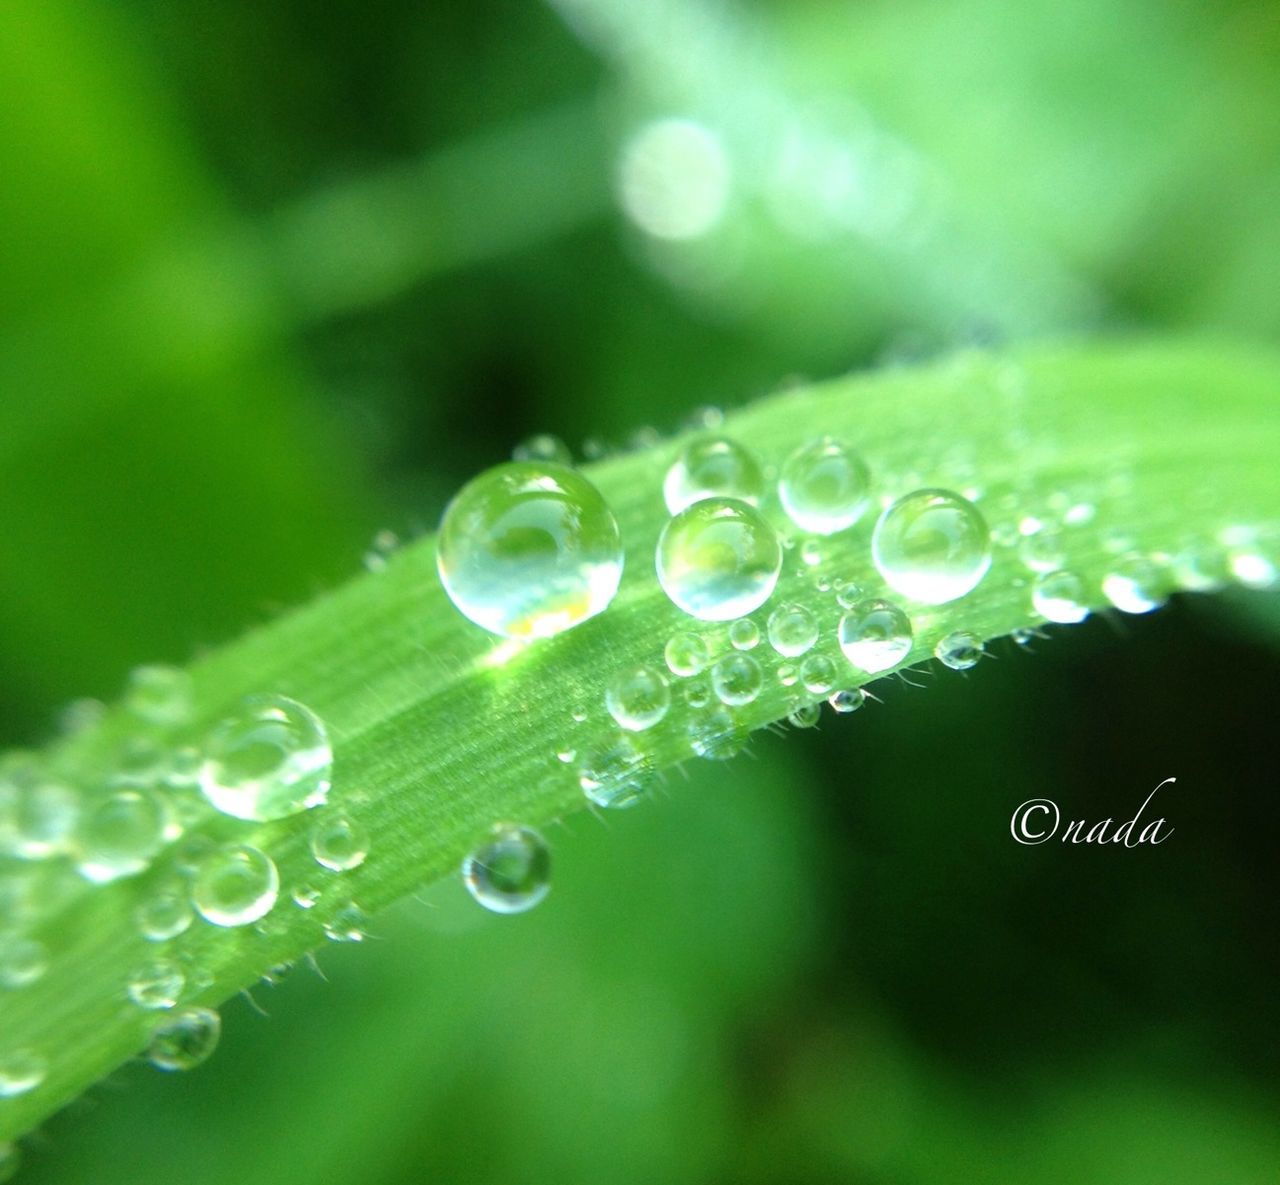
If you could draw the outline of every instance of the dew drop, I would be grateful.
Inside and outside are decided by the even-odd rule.
[[[0,988],[13,990],[29,986],[42,978],[48,967],[48,953],[43,943],[33,938],[18,936],[7,936],[0,940]]]
[[[816,540],[808,539],[801,544],[800,555],[802,562],[806,565],[812,567],[821,563],[823,558],[821,545]]]
[[[861,603],[840,619],[838,637],[841,649],[852,665],[868,673],[880,673],[900,664],[910,653],[913,642],[913,628],[907,615],[897,604],[884,600],[868,600]]]
[[[311,831],[310,846],[312,854],[317,863],[332,871],[339,872],[348,871],[357,867],[365,861],[369,850],[369,837],[365,828],[344,813],[320,818]]]
[[[325,921],[322,928],[326,938],[330,941],[341,943],[356,943],[363,942],[367,934],[366,926],[367,918],[363,910],[357,905],[351,902],[346,902],[338,907],[334,914]]]
[[[497,635],[524,640],[559,634],[602,612],[616,595],[623,569],[624,555],[618,523],[599,491],[583,475],[565,466],[543,462],[512,462],[490,469],[469,482],[447,506],[441,523],[436,562],[441,582],[454,606],[471,621]]]
[[[796,707],[787,717],[788,723],[798,729],[807,729],[816,727],[820,721],[821,713],[819,704],[804,704]]]
[[[173,938],[186,931],[192,923],[194,915],[191,905],[182,890],[176,886],[167,886],[152,891],[148,897],[139,904],[135,913],[136,924],[141,935],[149,942],[162,942]]]
[[[846,445],[830,438],[824,438],[799,447],[783,462],[778,487],[779,497],[788,516],[802,531],[825,536],[844,530],[856,523],[866,510],[870,499],[870,472],[864,460]]]
[[[185,974],[175,964],[165,961],[157,961],[140,968],[131,975],[127,988],[129,999],[138,1007],[149,1010],[159,1010],[171,1008],[177,1003],[186,985]]]
[[[1034,630],[1026,628],[1015,628],[1010,635],[1015,644],[1022,646],[1028,645],[1033,639],[1035,635]]]
[[[1051,622],[1066,624],[1074,624],[1084,621],[1089,614],[1083,584],[1079,577],[1073,572],[1063,570],[1039,575],[1032,588],[1032,605],[1036,612]]]
[[[80,814],[80,799],[76,791],[50,776],[32,756],[20,754],[11,754],[0,768],[0,850],[27,860],[45,859],[65,851],[74,831]]]
[[[722,658],[712,667],[711,676],[713,689],[720,702],[728,706],[742,706],[755,701],[763,685],[763,676],[760,666],[756,660],[746,653],[733,653]]]
[[[798,668],[793,664],[788,662],[779,665],[777,669],[777,676],[779,681],[782,686],[787,687],[793,686],[798,680]]]
[[[770,615],[767,625],[768,638],[775,651],[784,657],[793,658],[805,654],[816,643],[819,633],[818,621],[806,607],[795,604],[786,604],[779,607]]]
[[[756,647],[760,640],[760,629],[750,618],[740,618],[732,623],[729,628],[728,633],[730,643],[736,650],[747,651]]]
[[[1219,590],[1229,584],[1230,576],[1227,553],[1214,543],[1201,542],[1189,545],[1181,550],[1175,558],[1173,568],[1175,578],[1179,586],[1187,591],[1204,592]]]
[[[689,444],[670,467],[664,479],[663,494],[669,513],[675,515],[697,502],[712,498],[728,498],[758,506],[765,489],[765,478],[759,463],[747,449],[726,437],[712,436],[697,439]]]
[[[620,728],[635,732],[646,730],[660,722],[667,714],[672,699],[667,679],[659,672],[644,665],[621,673],[611,682],[606,692],[606,708]]]
[[[704,683],[696,683],[686,687],[684,693],[685,702],[692,708],[697,709],[705,707],[710,703],[711,697],[710,689]]]
[[[77,869],[84,878],[96,883],[105,883],[144,871],[164,845],[168,820],[167,808],[162,798],[153,791],[138,786],[115,791],[86,812],[77,831]]]
[[[320,805],[326,800],[330,786],[332,752],[324,724],[314,712],[296,701],[280,695],[260,695],[243,699],[233,714],[216,726],[206,740],[199,778],[202,793],[217,810],[240,819],[263,821],[280,819]]]
[[[1065,546],[1061,533],[1053,528],[1045,528],[1032,535],[1022,538],[1019,547],[1019,556],[1024,566],[1035,572],[1051,572],[1061,568],[1066,559]]]
[[[834,692],[827,701],[832,710],[839,714],[851,714],[862,707],[866,699],[866,693],[860,689],[844,689]]]
[[[664,649],[664,658],[669,670],[678,677],[690,677],[699,674],[709,663],[709,652],[705,642],[695,634],[681,632],[669,639]]]
[[[902,595],[926,604],[940,604],[956,600],[976,587],[991,564],[990,534],[985,520],[974,505],[954,492],[937,489],[923,489],[902,497],[884,511],[877,522],[872,537],[872,557],[885,583]]]
[[[319,889],[309,884],[304,883],[297,886],[291,891],[291,898],[296,906],[301,909],[308,910],[314,907],[319,901],[322,895]]]
[[[197,874],[192,886],[192,903],[199,914],[212,924],[225,927],[235,927],[250,924],[265,916],[275,904],[279,889],[279,876],[274,862],[262,851],[246,845],[229,845],[217,850],[206,859]]]
[[[595,805],[605,809],[627,809],[636,805],[647,795],[649,788],[649,769],[643,757],[628,740],[621,738],[616,741],[600,745],[585,759],[579,771],[579,785],[587,799]]]
[[[125,704],[129,711],[150,723],[162,726],[181,724],[189,719],[193,711],[194,691],[190,675],[178,668],[161,665],[140,666],[131,672],[125,696]]]
[[[474,899],[485,908],[495,913],[514,914],[529,910],[542,901],[550,890],[551,857],[548,847],[541,835],[533,829],[512,824],[500,824],[494,828],[490,839],[463,861],[461,872],[464,883]]]
[[[656,562],[659,583],[673,602],[690,616],[709,621],[727,621],[749,614],[767,601],[777,582],[781,564],[781,549],[775,532],[759,512],[744,503],[728,499],[712,498],[695,503],[667,522],[658,540]]]
[[[513,461],[520,462],[549,463],[564,467],[572,467],[573,461],[572,452],[564,441],[552,434],[540,433],[527,438],[515,446],[512,453]]]
[[[812,654],[805,658],[800,667],[800,682],[807,692],[814,695],[828,695],[834,687],[837,677],[837,669],[833,660],[825,655],[819,654]]]
[[[691,749],[698,756],[708,760],[727,760],[737,755],[745,746],[747,737],[746,730],[740,727],[730,712],[726,708],[720,707],[699,715],[689,722],[688,733]]]
[[[1119,559],[1102,579],[1102,591],[1113,606],[1125,613],[1140,614],[1152,611],[1165,602],[1167,591],[1165,575],[1161,567],[1145,557],[1134,554]]]
[[[0,1098],[21,1096],[38,1087],[45,1079],[47,1072],[47,1063],[44,1057],[32,1050],[19,1049],[0,1054]]]
[[[212,1055],[218,1044],[221,1032],[221,1020],[217,1012],[205,1007],[192,1007],[183,1009],[171,1015],[152,1032],[146,1055],[151,1064],[157,1069],[165,1071],[185,1071],[200,1065]]]
[[[850,581],[844,583],[837,588],[836,600],[839,606],[846,610],[854,608],[856,604],[865,598],[865,592],[854,582]]]
[[[983,642],[975,635],[967,631],[957,631],[947,635],[939,641],[934,650],[935,657],[952,670],[967,670],[973,668],[984,654]]]
[[[401,544],[396,532],[384,529],[377,532],[369,548],[362,558],[363,566],[371,573],[378,573],[385,570],[391,557]]]

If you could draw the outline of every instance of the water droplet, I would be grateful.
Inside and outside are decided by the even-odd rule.
[[[385,570],[391,557],[400,545],[400,540],[396,533],[388,529],[384,529],[377,532],[370,547],[365,553],[362,561],[366,570],[372,573],[377,573]]]
[[[791,663],[782,663],[777,669],[777,676],[779,681],[782,686],[787,687],[793,686],[798,680],[798,671],[796,666]]]
[[[709,687],[702,683],[687,685],[684,692],[685,701],[691,708],[698,709],[705,707],[710,703],[711,695]]]
[[[1133,554],[1118,560],[1102,580],[1102,591],[1113,606],[1121,611],[1132,614],[1148,613],[1165,603],[1167,591],[1166,576],[1162,569],[1152,561],[1140,555]]]
[[[1026,628],[1017,628],[1012,630],[1010,635],[1015,644],[1022,646],[1028,645],[1033,639],[1035,635],[1034,630]]]
[[[8,756],[0,768],[0,850],[27,860],[43,859],[59,854],[67,847],[79,817],[80,799],[75,791],[49,775],[35,759],[28,754],[16,753]]]
[[[1032,590],[1032,603],[1034,610],[1051,622],[1073,624],[1084,621],[1089,613],[1082,581],[1076,574],[1064,570],[1043,574],[1037,578]]]
[[[321,898],[321,891],[312,885],[303,883],[292,889],[291,898],[297,907],[306,910],[313,908]]]
[[[886,600],[869,600],[861,603],[840,619],[838,637],[841,649],[852,665],[868,673],[880,673],[900,664],[910,653],[913,642],[913,630],[909,617],[900,607]]]
[[[44,1057],[32,1050],[20,1049],[10,1052],[0,1053],[0,1098],[23,1095],[38,1087],[45,1079],[47,1072],[47,1062]]]
[[[724,704],[730,706],[742,706],[755,700],[763,685],[763,675],[759,664],[750,655],[743,653],[734,653],[721,658],[713,667],[711,673],[712,685],[718,699]]]
[[[747,737],[746,730],[739,726],[730,712],[724,707],[700,714],[689,723],[688,734],[692,751],[698,756],[708,760],[727,760],[740,753],[745,746]]]
[[[976,588],[992,562],[988,527],[978,509],[956,493],[938,489],[922,489],[898,499],[878,519],[872,537],[873,562],[888,585],[902,595],[926,604],[942,604],[956,599]]]
[[[690,119],[669,117],[649,122],[629,139],[618,169],[619,196],[623,209],[632,221],[646,233],[661,240],[682,241],[700,239],[715,228],[724,215],[731,189],[731,165],[718,133]]]
[[[680,677],[689,677],[699,674],[706,666],[709,660],[709,652],[705,642],[695,634],[687,633],[678,633],[668,640],[664,649],[664,658],[670,671]]]
[[[787,717],[788,723],[798,729],[806,729],[816,727],[820,721],[821,713],[819,704],[804,704],[796,707]]]
[[[764,492],[765,480],[760,466],[752,454],[742,446],[725,437],[712,436],[697,439],[686,446],[666,474],[663,487],[664,499],[670,514],[676,515],[697,502],[711,498],[729,498],[757,506]]]
[[[861,689],[843,689],[835,692],[828,699],[829,706],[838,714],[851,714],[862,707],[866,699],[866,693]]]
[[[833,660],[826,655],[812,654],[805,658],[800,667],[800,681],[806,691],[814,695],[827,695],[834,687],[837,676],[837,669]]]
[[[437,566],[441,581],[454,606],[471,621],[497,635],[521,639],[545,637],[565,631],[604,611],[617,592],[623,569],[624,554],[617,520],[596,487],[575,470],[551,463],[513,462],[487,470],[462,488],[445,510],[438,539]]]
[[[146,940],[153,942],[166,941],[186,931],[193,921],[193,910],[183,891],[179,887],[171,885],[152,890],[149,896],[138,905],[135,915],[138,930]]]
[[[206,798],[218,811],[245,820],[268,821],[286,817],[323,804],[330,788],[332,754],[326,730],[318,716],[305,706],[284,696],[266,695],[245,698],[233,714],[216,726],[206,740],[199,784]]]
[[[627,739],[620,738],[616,741],[603,744],[590,753],[579,770],[579,784],[586,797],[595,805],[605,809],[627,809],[636,805],[648,794],[650,771],[644,758]]]
[[[861,518],[869,503],[871,474],[864,460],[848,446],[830,438],[824,438],[800,447],[790,454],[782,467],[778,489],[783,508],[794,523],[804,531],[825,536],[847,529]]]
[[[164,845],[168,820],[167,808],[162,798],[153,791],[138,787],[117,790],[95,805],[84,814],[77,832],[77,869],[83,877],[96,883],[104,883],[144,871]]]
[[[571,764],[575,759],[577,754],[575,749],[571,747],[563,747],[556,752],[556,756],[557,760],[564,764]]]
[[[16,936],[0,938],[0,989],[20,989],[36,982],[44,975],[48,966],[48,954],[44,945],[37,940],[29,937]]]
[[[184,972],[174,964],[164,961],[156,961],[143,967],[133,973],[127,986],[128,998],[141,1009],[158,1010],[172,1008],[180,998],[186,984]]]
[[[1240,584],[1252,589],[1269,589],[1277,583],[1277,566],[1257,543],[1247,545],[1234,548],[1229,552],[1228,563],[1231,574]]]
[[[246,845],[229,845],[211,853],[198,872],[192,886],[192,903],[199,914],[212,924],[225,927],[235,927],[253,923],[267,914],[275,904],[279,888],[279,876],[274,862],[264,852]]]
[[[164,1071],[185,1071],[200,1065],[212,1055],[218,1044],[221,1032],[221,1020],[217,1012],[205,1007],[193,1007],[183,1009],[169,1016],[152,1032],[146,1055],[152,1066]]]
[[[666,715],[672,699],[667,679],[660,673],[648,667],[643,666],[620,673],[610,684],[606,692],[606,708],[619,726],[629,731],[643,731],[659,723]]]
[[[1214,591],[1225,587],[1230,578],[1227,555],[1221,547],[1209,542],[1201,542],[1188,545],[1179,552],[1174,561],[1174,576],[1179,586],[1188,591],[1203,592]]]
[[[150,723],[162,726],[181,724],[191,717],[194,701],[194,689],[190,675],[178,668],[161,665],[140,666],[131,672],[124,702],[129,711]]]
[[[367,933],[366,928],[367,918],[363,910],[356,904],[348,902],[339,906],[332,916],[325,921],[322,928],[326,938],[330,941],[344,943],[358,943],[364,941]]]
[[[726,621],[749,614],[766,602],[778,581],[782,553],[775,532],[758,511],[739,501],[714,498],[695,503],[668,521],[659,538],[656,559],[659,583],[674,603],[689,615],[707,621]]]
[[[532,829],[511,824],[500,824],[494,828],[491,838],[463,861],[461,870],[464,883],[474,899],[485,908],[497,913],[516,914],[531,909],[545,898],[550,889],[551,857],[547,845],[539,833]]]
[[[805,654],[816,643],[819,633],[818,623],[813,614],[804,606],[795,604],[786,604],[777,608],[768,618],[767,629],[770,643],[781,656],[792,658]]]
[[[750,618],[742,618],[733,622],[729,627],[728,634],[730,643],[735,649],[743,651],[751,650],[757,646],[760,640],[760,629]]]
[[[984,653],[983,642],[975,635],[967,631],[958,631],[949,634],[940,640],[935,648],[935,656],[947,667],[954,670],[968,670],[975,666]]]
[[[527,438],[515,446],[512,453],[513,461],[520,462],[549,463],[559,466],[573,467],[573,454],[565,442],[552,434],[540,433]]]
[[[1025,566],[1035,572],[1048,572],[1058,570],[1064,564],[1066,556],[1064,540],[1060,532],[1051,528],[1046,528],[1032,535],[1022,538],[1019,548],[1019,557]]]
[[[839,586],[837,590],[836,599],[838,605],[845,610],[853,609],[861,600],[865,599],[865,593],[859,585],[852,581],[848,581]]]
[[[199,750],[191,746],[185,746],[174,751],[169,760],[166,780],[173,785],[182,787],[198,785],[199,773],[202,760]]]
[[[369,837],[365,827],[344,814],[319,818],[312,830],[310,838],[310,848],[315,861],[329,870],[339,872],[348,871],[357,867],[365,861],[369,850]]]
[[[822,549],[819,541],[808,539],[801,544],[800,551],[801,561],[808,566],[816,566],[822,562]]]

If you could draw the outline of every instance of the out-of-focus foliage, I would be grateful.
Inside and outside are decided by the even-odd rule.
[[[1280,12],[1273,3],[1144,0],[693,3],[584,0],[367,5],[9,0],[0,10],[0,717],[6,743],[39,741],[69,697],[114,694],[132,662],[185,658],[342,577],[376,529],[430,525],[451,488],[533,430],[619,442],[706,403],[738,402],[794,374],[821,375],[992,335],[1117,330],[1226,332],[1275,341],[1280,260]],[[385,921],[378,940],[322,958],[327,986],[305,970],[257,997],[272,1019],[230,1008],[224,1050],[186,1081],[127,1071],[57,1121],[26,1151],[33,1182],[545,1180],[1266,1181],[1277,1156],[1276,957],[1266,908],[1277,892],[1266,729],[1276,658],[1222,609],[1174,608],[1112,634],[1102,621],[920,691],[893,687],[886,706],[672,785],[670,803],[602,827],[585,816],[557,840],[556,891],[527,919],[476,918],[452,888]],[[695,122],[729,162],[722,207],[694,239],[647,236],[614,200],[624,163],[654,119]],[[1009,809],[1040,793],[1091,819],[1128,806],[1168,775],[1179,777],[1176,841],[1157,851],[1021,850],[1008,841]]]

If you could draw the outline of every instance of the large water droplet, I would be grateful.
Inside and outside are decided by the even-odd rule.
[[[309,708],[285,696],[265,695],[245,698],[233,714],[216,726],[206,740],[199,780],[204,795],[217,810],[238,818],[262,822],[286,817],[324,803],[330,787],[332,753],[324,724]]]
[[[898,665],[909,655],[913,641],[913,630],[909,617],[900,607],[886,600],[867,600],[842,617],[839,624],[838,637],[841,649],[852,665],[868,673],[879,673]]]
[[[823,654],[809,654],[801,664],[799,674],[801,683],[807,692],[816,695],[827,695],[834,688],[837,677],[836,665],[831,658]]]
[[[947,635],[938,642],[933,653],[947,667],[954,670],[968,670],[975,666],[983,654],[983,642],[975,635],[967,631],[957,631]]]
[[[510,824],[495,826],[491,839],[464,860],[461,871],[464,883],[474,899],[485,908],[497,913],[516,914],[531,909],[545,898],[550,889],[550,852],[543,838],[533,829]]]
[[[1089,613],[1082,582],[1075,573],[1063,570],[1040,575],[1033,585],[1031,599],[1034,610],[1051,622],[1067,624],[1074,624],[1084,621]]]
[[[85,812],[77,833],[77,870],[89,881],[103,883],[144,871],[164,845],[168,818],[167,806],[156,792],[139,787],[119,789]]]
[[[828,698],[828,704],[836,714],[850,714],[860,709],[866,701],[866,692],[859,688],[857,689],[843,689],[835,692]]]
[[[1102,580],[1102,591],[1114,607],[1126,613],[1139,614],[1150,612],[1164,603],[1167,597],[1168,583],[1166,574],[1160,566],[1143,556],[1134,554],[1118,559]]]
[[[310,839],[310,845],[313,856],[318,863],[329,870],[339,872],[351,870],[362,864],[368,855],[369,841],[368,833],[362,825],[344,814],[320,818],[313,828]]]
[[[225,927],[235,927],[250,924],[265,916],[275,904],[279,889],[279,876],[274,862],[264,852],[246,845],[229,845],[215,851],[204,861],[192,884],[192,903],[201,916],[213,924]]]
[[[497,635],[521,640],[558,634],[604,611],[617,592],[623,569],[624,555],[618,523],[599,491],[581,473],[561,465],[538,462],[512,462],[485,471],[461,489],[445,510],[438,539],[437,566],[441,581],[453,604],[470,620]]]
[[[884,581],[897,592],[921,603],[940,604],[954,600],[975,589],[991,564],[990,534],[985,520],[974,505],[956,493],[938,489],[923,489],[902,497],[885,510],[877,522],[872,537],[872,557]]]
[[[696,439],[687,446],[669,469],[664,480],[663,493],[669,513],[675,515],[696,502],[710,498],[731,498],[757,506],[764,491],[765,481],[760,465],[748,450],[728,438],[715,436]]]
[[[659,538],[656,557],[658,579],[665,592],[680,609],[701,620],[726,621],[745,616],[765,603],[775,588],[781,565],[781,549],[775,532],[759,512],[744,503],[729,499],[712,498],[695,503],[668,521]]]
[[[870,498],[870,473],[866,464],[858,454],[839,441],[824,438],[797,448],[783,464],[778,486],[779,496],[786,513],[802,530],[813,534],[828,535],[844,530],[858,521],[868,506]]]
[[[653,727],[664,718],[670,706],[671,694],[666,678],[656,670],[643,666],[621,672],[610,684],[606,692],[606,708],[619,726],[629,731],[641,731]]]
[[[763,674],[758,662],[747,653],[733,653],[722,658],[712,667],[711,676],[713,689],[720,702],[728,706],[742,706],[755,700],[763,685]]]
[[[781,656],[793,658],[805,654],[817,641],[819,630],[817,621],[813,614],[802,605],[786,604],[775,609],[768,618],[767,629],[770,643]]]
[[[153,1066],[164,1071],[183,1071],[194,1068],[208,1059],[216,1049],[221,1034],[221,1021],[217,1012],[205,1007],[191,1007],[174,1013],[152,1032],[146,1055]]]
[[[797,706],[788,716],[787,720],[792,726],[798,729],[807,729],[815,727],[820,721],[821,715],[820,704],[805,704]]]

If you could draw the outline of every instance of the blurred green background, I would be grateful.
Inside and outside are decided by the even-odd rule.
[[[881,0],[875,3],[577,0],[361,5],[178,0],[4,0],[0,24],[0,741],[38,743],[68,700],[115,695],[133,663],[183,660],[345,578],[380,528],[408,537],[432,527],[450,490],[528,433],[551,430],[586,452],[673,427],[697,405],[734,406],[791,378],[924,358],[951,346],[1061,333],[1210,332],[1275,343],[1280,334],[1280,7],[1265,0]],[[27,1142],[27,1182],[387,1182],[1275,1182],[1280,1165],[1274,766],[1275,640],[1242,626],[1272,604],[1175,602],[1152,619],[1100,620],[1022,650],[1008,643],[970,675],[889,684],[884,704],[811,734],[757,740],[752,757],[687,772],[653,808],[557,831],[555,892],[528,918],[480,917],[450,884],[382,919],[363,947],[327,950],[283,983],[228,1006],[223,1050],[182,1080],[125,1068]],[[1012,806],[1041,795],[1088,819],[1128,809],[1171,775],[1163,800],[1177,838],[1150,851],[1018,848],[1007,835]]]

